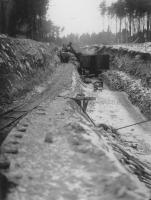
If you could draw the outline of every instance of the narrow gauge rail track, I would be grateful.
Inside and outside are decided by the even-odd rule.
[[[38,107],[40,103],[44,100],[48,98],[52,101],[55,97],[59,95],[59,94],[65,87],[69,87],[70,80],[67,79],[64,84],[65,77],[67,73],[66,72],[68,69],[68,74],[72,74],[72,67],[68,68],[59,68],[58,70],[51,81],[52,82],[48,84],[43,92],[36,94],[33,95],[30,100],[25,101],[21,104],[14,107],[5,112],[0,114],[0,147],[1,145],[11,130],[18,122],[30,112]],[[60,79],[60,74],[62,74],[61,78]],[[53,87],[50,86],[54,85],[53,86]]]
[[[30,112],[38,107],[39,105],[42,101],[44,99],[48,96],[47,88],[45,91],[39,94],[32,97],[31,98],[31,99],[26,101],[19,105],[12,108],[7,111],[0,114],[0,147],[1,145],[7,136],[14,126],[16,126],[18,122]]]
[[[114,141],[115,142],[111,141],[110,140],[110,144],[114,152],[118,153],[121,157],[119,161],[120,161],[122,165],[124,165],[129,172],[136,175],[141,182],[143,182],[151,191],[151,168],[147,163],[143,163],[140,159],[135,156],[137,155],[134,155],[124,149],[124,147],[122,147],[122,144],[119,144]],[[81,114],[95,127],[93,128],[98,128],[94,121],[93,120],[88,114],[86,111],[84,111],[82,107],[77,104],[78,107],[80,107],[80,109],[82,112]],[[95,133],[99,136],[100,139],[100,135],[101,133],[97,130],[99,129],[94,129]],[[73,100],[76,102],[75,100],[71,98],[71,100]]]
[[[4,140],[7,136],[8,134],[15,125],[24,117],[31,111],[34,109],[33,107],[33,109],[25,111],[13,110],[8,114],[11,116],[5,116],[5,114],[1,117],[0,124],[0,146]],[[6,115],[8,115],[7,113]]]
[[[34,109],[38,107],[39,103],[38,101],[37,104],[38,105],[35,105],[31,106],[30,104],[26,104],[21,107],[21,105],[14,108],[8,111],[7,112],[0,115],[0,145],[1,145],[3,141],[4,141],[8,134],[15,125],[24,117],[30,112]],[[32,107],[30,108],[28,108],[29,105]]]

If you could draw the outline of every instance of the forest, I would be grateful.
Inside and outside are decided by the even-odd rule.
[[[108,29],[107,31],[103,31],[99,33],[95,33],[89,34],[90,33],[85,33],[81,35],[75,34],[72,33],[67,35],[67,36],[62,37],[62,42],[66,44],[70,42],[71,41],[75,44],[77,44],[79,46],[91,45],[98,44],[96,45],[105,44],[103,45],[108,44],[112,44],[116,42],[116,36],[115,34],[111,32],[112,31]]]
[[[78,43],[81,45],[104,44],[122,43],[126,43],[131,42],[138,43],[151,41],[151,0],[118,0],[110,5],[108,7],[107,2],[107,0],[102,0],[104,1],[100,2],[99,8],[100,14],[104,20],[103,24],[108,23],[108,27],[107,30],[104,30],[97,34],[96,33],[88,34],[83,34],[80,36],[72,34],[67,35],[67,37],[63,38],[65,42],[70,40],[74,42]],[[115,24],[115,31],[111,30],[113,29],[113,25],[111,24]]]
[[[116,41],[121,43],[122,42],[144,42],[151,41],[151,1],[149,0],[118,0],[114,3],[113,3],[109,6],[106,5],[106,1],[104,0],[104,1],[100,3],[100,13],[104,18],[104,16],[108,16],[111,20],[115,20],[116,28]]]
[[[0,31],[2,34],[6,34],[10,36],[16,37],[19,35],[23,35],[29,38],[37,40],[53,40],[58,37],[59,37],[59,27],[55,26],[52,22],[51,20],[47,20],[46,17],[47,10],[49,5],[49,0],[0,0]]]
[[[104,19],[104,23],[108,22],[108,27],[105,31],[104,29],[98,33],[93,33],[91,34],[85,33],[81,35],[77,35],[72,33],[62,38],[63,42],[73,41],[73,42],[81,45],[92,44],[108,44],[115,43],[140,42],[144,42],[151,41],[151,0],[118,0],[110,5],[107,4],[107,0],[100,1],[99,9],[100,15]],[[25,37],[30,38],[35,40],[48,41],[56,41],[60,42],[59,34],[61,30],[61,28],[53,24],[51,20],[46,19],[47,10],[50,2],[49,0],[0,0],[0,33],[15,37],[22,35]],[[112,24],[115,24],[115,31],[112,30]]]

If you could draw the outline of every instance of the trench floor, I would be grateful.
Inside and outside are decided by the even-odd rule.
[[[87,111],[91,117],[94,121],[96,125],[98,125],[102,123],[115,128],[116,129],[129,125],[133,124],[147,120],[136,107],[132,105],[127,96],[126,93],[122,92],[118,92],[112,91],[105,85],[103,90],[102,92],[98,91],[94,94],[94,91],[92,95],[96,97],[96,101],[90,105],[89,104],[88,111]],[[118,131],[122,140],[126,142],[128,147],[129,147],[129,150],[136,154],[141,160],[142,161],[148,163],[150,166],[151,162],[151,122],[147,122],[145,123],[144,123],[129,127],[119,130]],[[86,92],[86,93],[90,94],[90,90]]]

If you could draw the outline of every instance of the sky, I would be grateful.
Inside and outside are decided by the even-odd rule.
[[[64,28],[64,30],[61,35],[66,35],[72,33],[78,34],[80,35],[84,33],[90,33],[90,34],[94,32],[97,33],[103,30],[103,29],[107,29],[108,24],[108,20],[106,19],[105,18],[105,23],[103,23],[103,19],[99,11],[99,5],[102,0],[51,0],[50,7],[48,11],[48,17],[52,20],[54,24]],[[116,0],[106,0],[107,4],[109,4]]]

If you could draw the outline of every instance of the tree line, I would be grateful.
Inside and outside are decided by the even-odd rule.
[[[151,0],[118,0],[110,5],[111,6],[107,6],[105,0],[104,1],[100,3],[100,12],[103,17],[105,16],[109,16],[113,21],[113,18],[116,22],[116,40],[120,42],[124,42],[133,41],[140,42],[151,41]]]
[[[29,38],[39,40],[48,40],[56,38],[59,36],[59,27],[55,26],[52,22],[51,20],[46,20],[46,15],[49,3],[49,0],[0,0],[0,33],[5,34],[12,36],[20,35],[24,35]]]
[[[113,34],[110,30],[109,28],[107,31],[104,31],[99,33],[95,33],[89,34],[90,33],[85,33],[81,35],[75,34],[72,33],[67,35],[62,38],[62,43],[67,44],[70,42],[72,42],[72,43],[77,45],[78,46],[94,45],[95,44],[99,45],[103,44],[105,45],[112,44],[116,42],[116,39],[115,34]]]

